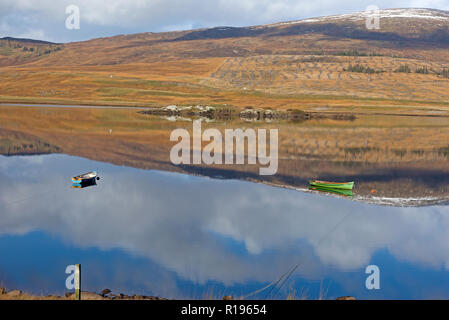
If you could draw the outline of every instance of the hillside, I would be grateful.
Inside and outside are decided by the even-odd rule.
[[[64,44],[37,43],[41,54],[31,54],[20,47],[0,50],[0,101],[157,106],[172,104],[192,104],[233,105],[237,107],[308,108],[322,105],[345,107],[388,107],[395,108],[409,105],[445,111],[449,104],[449,12],[430,9],[389,9],[381,11],[380,30],[369,30],[365,28],[366,13],[358,13],[316,18],[250,27],[220,27],[187,31],[125,35]],[[0,39],[0,48],[2,43],[15,41]]]
[[[62,45],[45,41],[38,40],[7,37],[0,38],[0,66],[5,66],[18,65],[35,61],[52,53],[62,50]]]

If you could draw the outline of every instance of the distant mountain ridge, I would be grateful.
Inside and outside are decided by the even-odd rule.
[[[5,37],[1,38],[0,37],[0,41],[3,40],[8,41],[12,41],[24,43],[41,44],[48,44],[46,45],[53,44],[57,44],[59,43],[48,42],[50,41],[39,40],[23,38]]]
[[[132,38],[140,35],[155,36],[160,35],[162,41],[179,41],[249,37],[266,36],[268,37],[298,35],[312,33],[320,33],[338,37],[346,37],[358,39],[370,39],[386,41],[411,40],[418,40],[435,42],[442,41],[449,43],[449,11],[425,8],[397,8],[395,9],[382,9],[375,13],[367,11],[302,19],[247,27],[221,26],[189,30],[157,33],[149,32],[92,39],[87,41],[115,38]],[[366,30],[365,25],[365,19],[378,16],[383,23],[380,30]],[[46,44],[60,44],[47,41],[12,37],[4,37],[0,40]]]
[[[238,57],[257,55],[286,54],[308,54],[320,51],[344,52],[356,48],[365,51],[390,51],[384,54],[402,56],[404,50],[445,48],[449,46],[449,12],[435,9],[380,9],[380,30],[367,30],[365,20],[368,14],[364,12],[309,19],[248,27],[219,27],[159,33],[143,33],[128,35],[121,35],[65,44],[62,53],[43,59],[47,65],[58,65],[65,64],[69,61],[74,64],[101,65],[154,62],[164,60],[191,58]],[[71,59],[65,59],[62,54],[70,52]],[[406,53],[411,57],[411,52]]]
[[[449,12],[435,9],[384,9],[375,14],[367,12],[363,12],[307,19],[250,27],[217,27],[192,31],[174,40],[178,41],[243,37],[252,37],[265,36],[270,37],[300,35],[311,33],[319,33],[335,37],[369,40],[392,41],[414,41],[441,42],[449,44]],[[365,24],[366,19],[378,16],[383,24],[379,30],[367,30]],[[419,20],[419,24],[412,22]]]

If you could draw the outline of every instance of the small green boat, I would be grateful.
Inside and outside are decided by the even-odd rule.
[[[348,190],[352,190],[354,186],[354,182],[343,182],[345,183],[331,182],[314,180],[312,181],[309,182],[309,183],[311,187],[334,189]]]
[[[353,192],[352,190],[342,189],[328,188],[318,187],[314,187],[310,186],[309,189],[315,191],[317,191],[325,193],[330,193],[348,197],[353,197]]]

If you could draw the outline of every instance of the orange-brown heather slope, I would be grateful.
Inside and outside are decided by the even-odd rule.
[[[306,109],[322,105],[337,106],[348,108],[384,107],[399,108],[412,105],[430,109],[445,110],[449,107],[449,12],[425,9],[390,9],[381,12],[380,30],[366,30],[364,14],[352,14],[252,27],[238,28],[225,27],[177,32],[125,35],[60,45],[30,42],[26,40],[0,40],[0,101],[17,102],[62,103],[117,105],[163,106],[170,104],[201,104],[264,107],[283,109],[293,108]]]

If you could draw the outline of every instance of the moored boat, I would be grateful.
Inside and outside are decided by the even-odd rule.
[[[344,196],[349,197],[353,197],[353,192],[352,190],[344,189],[326,188],[320,187],[316,187],[310,186],[309,189],[315,191],[326,193],[330,193]]]
[[[354,186],[354,182],[345,182],[341,183],[337,182],[329,182],[325,181],[313,180],[314,181],[310,181],[309,183],[311,187],[324,188],[337,189],[348,190],[352,190]]]
[[[86,183],[93,182],[98,179],[99,180],[96,170],[88,173],[82,174],[72,178],[73,185],[74,184],[81,184]]]

